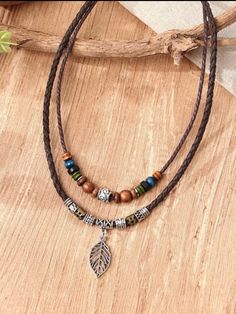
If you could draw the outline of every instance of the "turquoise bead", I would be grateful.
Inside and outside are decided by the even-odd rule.
[[[74,164],[74,160],[70,159],[66,160],[65,160],[64,164],[65,162],[65,167],[68,169],[74,167],[75,163]]]
[[[151,176],[147,178],[146,181],[150,187],[154,187],[155,186],[157,181],[156,180],[153,176]]]

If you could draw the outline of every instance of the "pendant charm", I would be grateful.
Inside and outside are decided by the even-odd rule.
[[[98,278],[109,268],[111,260],[111,255],[110,250],[107,244],[106,243],[106,232],[108,232],[104,229],[101,229],[101,232],[100,241],[92,248],[89,259],[90,265],[93,270]]]

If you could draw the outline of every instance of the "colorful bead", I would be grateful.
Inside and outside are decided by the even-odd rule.
[[[145,190],[142,185],[140,185],[136,187],[135,190],[138,196],[139,196],[145,193]]]
[[[73,167],[68,169],[68,173],[71,175],[77,171],[81,171],[80,170],[76,165]]]
[[[160,180],[162,176],[162,173],[160,171],[156,171],[153,175],[154,178],[155,176],[156,180]]]
[[[81,176],[77,181],[78,186],[82,186],[87,180],[88,179],[84,176]]]
[[[154,187],[155,186],[157,181],[155,177],[151,176],[150,176],[146,178],[146,181],[150,187]]]
[[[132,195],[130,191],[128,190],[124,190],[120,192],[121,200],[123,202],[130,202],[132,199]]]
[[[145,181],[143,181],[139,184],[144,188],[145,192],[146,192],[151,189],[151,186]]]
[[[69,153],[71,152],[65,152],[62,156],[63,160],[71,159],[72,157],[73,156]]]
[[[91,182],[85,182],[82,186],[84,192],[87,193],[92,193],[95,187],[93,183]]]
[[[80,172],[78,171],[77,171],[72,174],[72,178],[76,181],[82,176]]]
[[[74,160],[70,159],[66,160],[65,159],[64,165],[65,163],[65,167],[68,169],[71,168],[75,166]]]

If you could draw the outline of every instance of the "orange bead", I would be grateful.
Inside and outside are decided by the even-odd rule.
[[[92,193],[95,188],[95,187],[93,183],[88,181],[89,182],[85,182],[82,186],[84,192],[87,193]]]
[[[69,152],[65,152],[62,156],[63,160],[71,159],[72,157],[71,153]]]
[[[121,201],[124,202],[130,202],[132,199],[132,195],[130,191],[128,190],[124,190],[120,192]]]
[[[162,173],[160,171],[156,171],[153,175],[154,178],[155,176],[156,180],[160,180],[162,176]]]

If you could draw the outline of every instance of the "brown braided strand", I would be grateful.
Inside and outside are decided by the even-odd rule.
[[[151,211],[161,202],[166,198],[182,177],[193,158],[203,137],[210,115],[211,111],[214,87],[216,67],[217,41],[217,31],[215,21],[209,5],[207,1],[201,1],[203,9],[204,29],[204,36],[205,46],[208,33],[207,19],[209,26],[211,35],[210,60],[210,69],[206,101],[203,115],[197,134],[191,147],[187,155],[182,164],[173,178],[166,187],[146,208]],[[63,53],[66,49],[65,57],[62,63],[64,67],[71,48],[67,49],[73,41],[81,26],[92,9],[95,5],[97,1],[86,1],[85,3],[69,27],[62,40],[54,59],[49,76],[44,101],[43,122],[44,144],[47,159],[52,180],[57,191],[64,201],[68,198],[62,186],[57,174],[51,151],[49,122],[49,112],[51,96],[53,86],[58,66]],[[204,80],[205,64],[204,58],[206,46],[203,52],[202,68],[204,68],[204,72],[201,72],[198,94],[192,117],[182,139],[174,152],[180,149],[178,147],[183,145],[185,134],[189,132],[195,119],[201,98],[203,81]],[[59,80],[62,80],[63,70]]]
[[[49,113],[50,103],[53,85],[54,83],[58,65],[65,48],[66,48],[71,35],[78,24],[81,26],[95,5],[97,1],[86,1],[70,25],[63,38],[55,55],[49,76],[45,93],[44,99],[43,122],[44,147],[45,148],[46,156],[53,183],[59,195],[60,195],[64,201],[67,197],[64,190],[61,185],[56,171],[51,149],[50,138],[49,117]]]
[[[147,207],[150,211],[154,208],[167,197],[170,192],[176,185],[179,181],[185,172],[187,168],[194,156],[202,139],[210,116],[212,104],[213,95],[215,82],[216,66],[217,54],[217,30],[215,20],[209,5],[207,1],[202,1],[203,8],[208,16],[208,20],[211,31],[211,47],[210,66],[209,79],[208,83],[207,96],[205,107],[202,119],[196,136],[191,148],[182,164],[178,170],[176,174],[163,191],[159,194],[157,198],[152,201]]]

